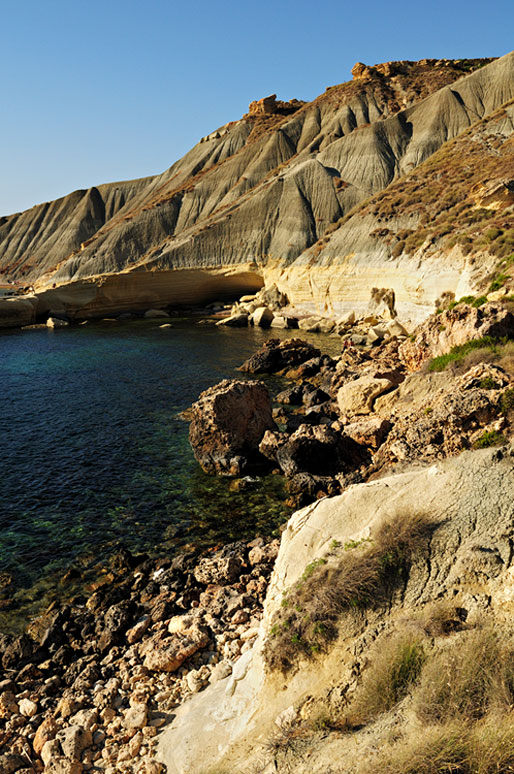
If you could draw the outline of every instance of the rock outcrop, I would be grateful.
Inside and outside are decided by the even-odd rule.
[[[225,380],[201,394],[198,401],[193,405],[189,437],[196,458],[205,472],[234,476],[240,475],[255,466],[264,463],[257,450],[265,432],[276,427],[271,414],[271,403],[269,393],[264,385],[257,381],[245,381]]]
[[[489,337],[494,338],[511,337],[514,333],[514,314],[503,306],[495,303],[488,303],[478,308],[465,304],[459,304],[452,309],[430,316],[417,330],[413,340],[407,340],[399,348],[400,357],[410,370],[418,370],[423,363],[430,359],[447,353],[454,347],[462,345],[469,341]]]

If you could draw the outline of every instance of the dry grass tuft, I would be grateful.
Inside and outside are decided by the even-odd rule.
[[[511,714],[500,717],[492,717],[484,722],[473,725],[457,720],[442,725],[423,728],[403,741],[384,748],[379,761],[374,761],[373,766],[364,766],[361,770],[361,774],[374,774],[378,770],[383,774],[507,774],[514,772],[514,719]]]
[[[403,699],[418,681],[426,656],[425,648],[420,637],[412,632],[403,632],[385,640],[381,638],[376,644],[371,659],[371,664],[365,672],[351,709],[351,725],[366,723],[391,709]]]
[[[514,643],[511,639],[501,638],[491,627],[462,633],[457,642],[433,655],[427,662],[423,670],[420,682],[414,694],[414,704],[416,712],[422,721],[446,723],[459,716],[469,721],[481,718],[492,709],[506,710],[514,706]]]
[[[424,545],[435,524],[419,514],[401,513],[379,527],[373,540],[336,547],[329,561],[320,558],[308,565],[299,581],[284,595],[281,608],[275,615],[264,651],[265,662],[269,670],[279,670],[284,674],[296,667],[301,657],[312,657],[325,650],[337,634],[339,620],[345,612],[380,605],[386,602],[399,584],[406,582],[412,558]]]

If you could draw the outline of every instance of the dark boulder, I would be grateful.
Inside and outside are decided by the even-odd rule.
[[[297,366],[312,358],[318,358],[321,351],[302,339],[297,338],[285,339],[287,340],[270,339],[240,367],[240,371],[254,373],[274,373],[284,369]]]

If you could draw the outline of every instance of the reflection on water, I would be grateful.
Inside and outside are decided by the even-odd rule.
[[[39,584],[37,594],[55,587],[55,574],[74,561],[103,561],[120,543],[135,551],[167,552],[188,541],[205,545],[272,532],[285,516],[281,478],[272,475],[244,492],[231,491],[229,480],[206,476],[195,462],[187,439],[188,425],[177,416],[205,389],[223,378],[245,378],[234,369],[271,335],[260,329],[220,329],[183,319],[173,321],[173,328],[159,329],[159,321],[104,322],[53,331],[39,330],[0,333],[0,413],[4,446],[0,482],[0,569],[14,578],[10,588],[23,589]],[[33,612],[34,587],[29,596],[21,590],[16,599],[26,612]],[[301,334],[326,350],[336,347],[334,340]],[[268,379],[271,389],[279,388],[278,380]],[[280,331],[280,337],[290,337],[294,332]]]

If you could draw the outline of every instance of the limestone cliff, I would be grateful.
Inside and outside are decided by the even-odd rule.
[[[35,283],[38,294],[50,290],[38,313],[60,308],[73,316],[87,316],[154,303],[181,303],[213,297],[224,285],[224,276],[231,276],[231,289],[244,291],[275,280],[299,307],[335,312],[350,296],[357,301],[377,284],[394,286],[406,310],[422,316],[426,302],[405,278],[424,268],[416,262],[397,265],[389,260],[388,249],[369,234],[377,230],[375,216],[354,218],[335,233],[330,250],[319,243],[356,205],[410,173],[443,146],[514,98],[514,53],[497,60],[426,60],[354,67],[354,80],[331,88],[311,103],[276,101],[275,95],[252,103],[249,113],[203,138],[188,154],[159,176],[129,183],[106,185],[0,220],[0,270],[11,278]],[[443,274],[437,288],[454,291],[473,286],[472,272],[459,278],[466,261],[459,254],[450,267],[428,269],[428,275]],[[398,229],[416,225],[420,214],[395,214]],[[503,134],[509,136],[508,121],[504,121]]]

